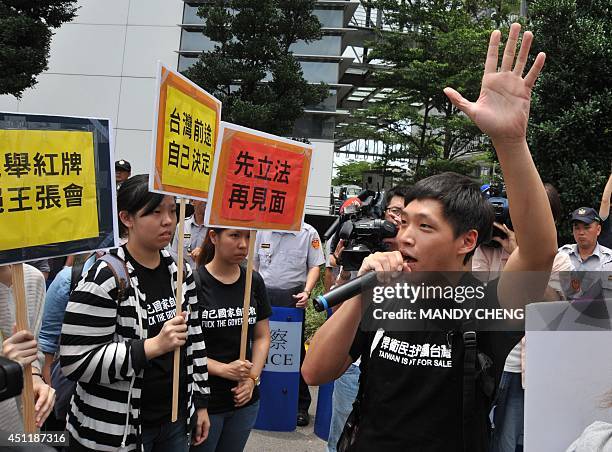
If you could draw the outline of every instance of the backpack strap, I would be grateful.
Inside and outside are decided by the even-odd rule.
[[[72,266],[71,269],[70,289],[69,293],[72,293],[77,286],[81,278],[81,277],[86,260],[84,261]]]
[[[130,287],[130,280],[129,273],[125,261],[124,261],[115,255],[107,253],[100,257],[99,260],[103,260],[108,266],[114,275],[117,287],[117,299],[119,302],[124,301],[128,298],[128,290]]]
[[[464,349],[463,370],[463,435],[464,451],[472,450],[474,446],[474,420],[476,405],[476,370],[477,348],[477,335],[475,331],[466,331],[462,333]]]

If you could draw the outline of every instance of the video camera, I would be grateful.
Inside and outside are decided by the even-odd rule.
[[[383,219],[383,208],[384,196],[380,191],[376,192],[365,189],[357,197],[362,203],[345,205],[344,210],[323,236],[325,240],[332,240],[331,251],[335,250],[340,239],[344,241],[345,247],[341,256],[341,263],[346,271],[353,271],[359,269],[366,256],[378,251],[387,251],[387,246],[382,240],[386,238],[394,238],[397,234],[397,229],[394,224]]]
[[[20,364],[3,357],[0,357],[0,401],[3,401],[12,398],[21,394],[23,387],[23,372]]]
[[[495,216],[495,222],[506,225],[509,229],[513,230],[512,222],[510,216],[508,198],[507,200],[505,187],[501,186],[482,185],[481,190],[483,195],[493,207]],[[492,237],[506,238],[506,234],[493,225],[492,233]],[[485,246],[496,247],[502,246],[497,241],[491,240],[484,244]]]

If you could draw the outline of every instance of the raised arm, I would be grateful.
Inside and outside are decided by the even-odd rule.
[[[533,38],[532,32],[525,32],[516,62],[514,60],[521,25],[515,23],[511,26],[501,65],[498,70],[498,51],[501,33],[496,30],[491,34],[480,95],[476,102],[469,102],[453,89],[446,87],[445,92],[454,105],[469,116],[480,129],[490,137],[497,153],[504,177],[516,239],[519,246],[510,257],[500,281],[500,291],[506,293],[505,289],[512,285],[507,274],[512,271],[550,272],[557,249],[556,231],[547,195],[528,148],[526,136],[532,89],[544,64],[545,53],[538,54],[531,68],[523,78],[523,74]],[[527,290],[515,291],[512,297],[499,297],[503,304],[514,306],[524,305],[530,299],[536,299],[542,295],[547,282],[542,277],[520,284]]]
[[[603,192],[600,206],[599,211],[599,215],[601,219],[605,221],[608,218],[610,210],[610,202],[612,195],[612,172],[606,184]]]

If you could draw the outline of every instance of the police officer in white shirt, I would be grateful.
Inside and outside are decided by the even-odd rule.
[[[183,241],[183,245],[184,249],[183,253],[185,261],[190,264],[191,268],[195,269],[195,262],[198,256],[201,252],[201,246],[205,238],[208,229],[204,224],[204,216],[206,205],[206,201],[196,200],[191,200],[194,210],[193,215],[185,219]],[[175,260],[178,258],[178,224],[173,238],[170,251]]]
[[[276,232],[264,231],[258,233],[255,246],[254,265],[264,280],[272,306],[305,308],[312,292],[319,278],[320,270],[319,266],[325,263],[325,260],[319,235],[315,229],[305,222],[300,232]],[[297,425],[302,426],[308,425],[310,419],[308,414],[311,398],[308,387],[300,374],[300,385],[298,405]],[[304,322],[302,328],[302,343],[301,362],[305,354],[304,345]]]
[[[571,219],[574,238],[576,243],[562,246],[559,251],[568,254],[576,271],[572,273],[571,281],[563,286],[568,298],[575,299],[597,297],[600,290],[606,299],[612,298],[612,249],[600,245],[597,240],[601,232],[601,225],[602,221],[595,209],[588,207],[581,207],[573,212]]]

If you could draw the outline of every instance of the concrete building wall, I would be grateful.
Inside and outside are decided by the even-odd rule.
[[[180,40],[180,28],[176,25],[181,22],[183,2],[179,0],[80,0],[78,14],[74,21],[65,24],[55,32],[52,42],[48,70],[38,77],[38,84],[32,89],[26,90],[20,100],[10,96],[0,96],[0,110],[30,113],[102,117],[110,119],[115,130],[115,154],[117,159],[123,158],[131,161],[134,174],[147,172],[150,160],[150,137],[153,120],[153,110],[155,95],[155,72],[158,59],[173,69],[177,67],[178,57],[175,51]]]
[[[6,95],[0,97],[0,111],[98,117],[111,119],[114,129],[115,157],[131,161],[133,174],[147,173],[149,169],[155,95],[155,74],[158,59],[173,70],[177,68],[183,17],[184,1],[177,0],[80,0],[78,14],[74,21],[65,24],[56,31],[52,42],[48,70],[38,76],[38,84],[24,93],[21,99]],[[314,155],[306,208],[307,213],[327,214],[329,205],[329,194],[333,157],[333,141],[314,141]]]

